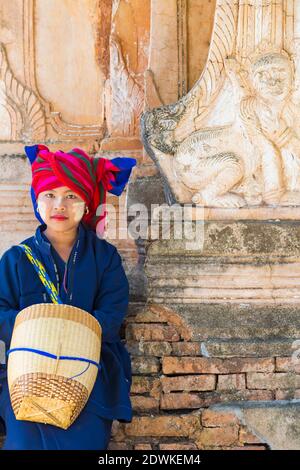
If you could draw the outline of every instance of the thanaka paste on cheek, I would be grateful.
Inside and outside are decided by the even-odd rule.
[[[72,206],[72,212],[73,218],[75,222],[79,222],[82,218],[84,214],[85,206],[85,202],[74,202]]]
[[[46,203],[42,201],[38,201],[38,207],[41,218],[45,221],[46,215]]]

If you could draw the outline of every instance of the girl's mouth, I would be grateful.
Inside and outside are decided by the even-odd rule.
[[[67,217],[60,215],[54,215],[56,216],[52,216],[51,219],[60,220],[67,220]]]

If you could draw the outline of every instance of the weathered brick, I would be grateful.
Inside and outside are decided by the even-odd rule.
[[[144,443],[139,443],[134,446],[134,450],[152,450],[152,446],[150,444]]]
[[[132,448],[132,446],[131,446],[125,442],[115,442],[111,441],[108,446],[108,450],[131,450]]]
[[[148,306],[150,311],[158,315],[160,319],[164,319],[171,325],[175,326],[177,330],[185,341],[188,341],[192,338],[192,330],[187,326],[182,317],[179,313],[175,311],[168,307],[162,305],[156,304],[152,304]]]
[[[155,342],[149,341],[135,341],[131,340],[126,342],[126,347],[128,351],[131,355],[140,356],[154,356],[159,357],[166,356],[170,355],[172,351],[172,347],[169,342],[159,341]]]
[[[139,340],[148,341],[179,341],[180,337],[176,329],[172,326],[157,324],[131,324],[127,326],[126,335],[126,339],[130,340],[141,341]]]
[[[131,394],[142,394],[149,393],[150,396],[154,397],[158,397],[160,394],[161,387],[160,380],[157,378],[148,377],[142,376],[132,376]]]
[[[292,357],[282,357],[284,358],[277,357],[276,360],[276,366],[275,368],[276,372],[285,372],[300,373],[300,360],[295,361]]]
[[[111,436],[113,441],[121,442],[125,440],[124,424],[116,420],[114,420],[112,425]]]
[[[158,411],[159,407],[159,401],[157,398],[141,396],[131,396],[131,400],[133,408],[136,411]]]
[[[216,385],[216,375],[199,375],[195,376],[189,376],[167,377],[162,377],[161,382],[162,388],[165,393],[172,391],[205,391],[214,390]]]
[[[255,372],[247,374],[247,389],[266,389],[270,390],[279,389],[283,389],[300,388],[300,375],[295,374],[291,373],[258,373]]]
[[[141,347],[141,346],[143,343],[144,342],[130,340],[126,342],[126,348],[130,355],[133,356],[144,356],[144,353]]]
[[[220,391],[220,402],[243,401],[249,401],[247,400],[256,401],[262,401],[273,400],[273,392],[270,390],[249,390],[240,390],[232,391],[234,390],[224,391]]]
[[[157,374],[160,369],[160,363],[158,359],[157,358],[147,357],[149,358],[143,357],[132,357],[132,373],[135,374]]]
[[[202,355],[199,342],[188,342],[184,341],[182,342],[176,342],[172,343],[172,355],[175,356],[202,356]]]
[[[198,416],[184,415],[179,416],[167,416],[145,417],[133,417],[132,422],[125,425],[125,433],[129,436],[136,436],[181,437],[192,437],[196,431],[200,429],[200,422]]]
[[[278,372],[286,372],[291,371],[291,357],[276,357],[275,360],[275,371]]]
[[[151,329],[150,325],[144,324],[130,324],[127,326],[126,333],[126,340],[130,341],[134,340],[135,341],[143,340],[146,341],[150,341],[152,336],[151,335]],[[158,325],[153,325],[154,327]]]
[[[245,446],[236,447],[232,447],[227,449],[222,448],[222,450],[233,450],[231,451],[240,450],[247,450],[247,451],[251,450],[256,451],[267,450],[266,446],[260,445],[261,446],[256,445],[258,446],[252,445],[254,446],[249,445],[245,445]]]
[[[197,438],[196,443],[198,448],[202,449],[208,446],[220,446],[224,445],[226,446],[236,444],[238,440],[238,426],[229,426],[227,427],[203,428],[204,429],[197,434]]]
[[[239,423],[239,420],[235,413],[230,412],[228,411],[218,410],[206,409],[208,410],[203,410],[201,418],[202,424],[202,426],[207,427],[219,427],[224,426],[235,425]]]
[[[221,391],[203,392],[195,393],[181,392],[162,394],[161,398],[160,407],[162,409],[168,410],[189,409],[193,409],[215,405],[225,402],[255,400],[273,400],[273,392],[270,390],[236,390],[234,391]]]
[[[144,355],[149,356],[155,356],[160,357],[168,355],[172,352],[172,347],[170,343],[162,341],[157,341],[159,342],[145,342],[140,346],[142,350]]]
[[[218,378],[217,389],[220,390],[241,390],[246,388],[246,383],[245,374],[230,374],[228,375],[219,375]]]
[[[197,373],[208,374],[224,374],[248,372],[272,372],[274,369],[274,360],[271,358],[235,358],[225,359],[197,357],[171,357],[163,357],[163,373],[167,375],[170,374],[193,374]]]
[[[242,426],[241,425],[239,432],[239,441],[244,444],[260,444],[261,442],[261,441],[258,437],[253,434],[246,428]]]
[[[181,443],[178,442],[174,443],[169,443],[159,444],[159,449],[162,450],[197,450],[197,448],[196,444],[192,443]]]
[[[286,400],[299,399],[300,397],[300,389],[295,389],[297,390],[276,390],[275,393],[275,399],[278,400]]]
[[[145,310],[141,312],[139,312],[134,318],[133,316],[130,322],[137,323],[166,323],[166,319],[165,318],[161,318],[159,314],[151,311],[149,310]]]
[[[180,337],[179,334],[176,329],[172,326],[161,326],[161,325],[158,327],[154,327],[151,329],[152,333],[151,339],[154,341],[171,341],[169,342],[179,341]]]
[[[203,398],[199,394],[193,393],[188,393],[182,392],[184,393],[170,393],[161,395],[160,408],[164,410],[189,409],[195,409],[199,408],[203,406],[207,406],[211,404],[216,402],[216,396]]]

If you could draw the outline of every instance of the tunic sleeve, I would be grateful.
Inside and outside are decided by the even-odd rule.
[[[19,312],[19,298],[20,294],[18,273],[17,269],[18,259],[21,256],[12,249],[10,249],[4,253],[0,261],[0,340],[5,342],[6,348],[8,350],[11,339],[16,316]]]
[[[95,301],[93,314],[99,322],[102,328],[102,340],[108,342],[115,342],[120,340],[119,333],[120,328],[127,311],[129,299],[129,284],[123,267],[121,258],[115,246],[107,268],[104,271],[99,291],[96,297]]]

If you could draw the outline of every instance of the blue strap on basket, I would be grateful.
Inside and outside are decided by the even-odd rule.
[[[95,361],[85,358],[73,356],[57,356],[48,352],[36,349],[30,348],[14,348],[7,351],[7,356],[12,353],[15,352],[22,351],[34,353],[47,357],[54,359],[63,360],[71,360],[84,362],[89,363],[87,367],[84,371],[79,374],[69,378],[70,379],[77,377],[81,375],[87,371],[91,364],[96,366],[99,370],[101,369],[101,365]]]

